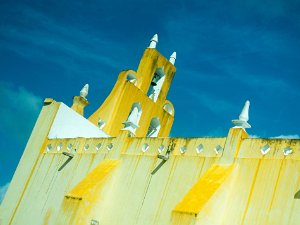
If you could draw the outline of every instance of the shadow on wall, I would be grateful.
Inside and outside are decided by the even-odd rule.
[[[294,194],[294,199],[300,199],[300,189],[298,192],[296,192],[295,196]]]
[[[9,186],[10,184],[11,183],[6,183],[6,184],[0,187],[0,206],[2,202]]]

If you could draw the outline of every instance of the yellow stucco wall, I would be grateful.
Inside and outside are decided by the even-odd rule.
[[[125,131],[120,136],[115,138],[75,139],[49,140],[43,146],[36,165],[12,218],[6,218],[11,214],[1,213],[3,224],[90,224],[91,220],[99,221],[99,224],[298,224],[300,201],[294,198],[294,194],[300,189],[300,140],[242,139],[240,144],[239,153],[235,157],[231,166],[222,164],[222,157],[226,155],[224,151],[216,155],[214,150],[215,146],[219,145],[224,148],[227,138],[128,138]],[[105,173],[105,180],[98,178],[99,186],[95,182],[83,192],[89,198],[70,198],[70,193],[88,177],[95,172],[95,168],[108,160],[119,161],[112,170],[99,169],[97,173]],[[199,210],[185,213],[175,208],[194,190],[199,194],[204,194],[205,201],[195,202]],[[175,144],[169,159],[153,176],[151,173],[161,160],[157,158],[158,148],[163,144],[165,148],[162,154],[166,152],[167,146]],[[215,172],[210,170],[213,166],[229,168],[222,176],[217,186],[212,187],[207,181],[216,182]],[[67,158],[62,152],[71,152],[66,147],[71,143],[77,150],[74,157],[60,172],[58,168],[63,164]],[[294,151],[293,155],[283,156],[282,149],[290,145]],[[260,153],[260,148],[268,143],[271,149],[269,153],[264,156]],[[204,145],[203,151],[197,154],[196,147],[200,144]],[[149,147],[146,152],[141,151],[144,144],[148,143]],[[181,153],[180,148],[186,145],[186,153]],[[59,152],[56,148],[61,142],[63,147]],[[114,147],[108,151],[107,146],[112,143]],[[49,144],[53,147],[51,151],[46,150]],[[209,194],[205,194],[206,189],[212,190]],[[3,207],[5,207],[9,199],[5,200]],[[96,149],[100,142],[102,147]],[[88,143],[89,149],[84,148]]]
[[[97,126],[99,118],[105,120],[107,125],[103,128],[112,138],[66,138],[49,140],[47,136],[61,103],[47,98],[0,209],[0,225],[15,224],[76,224],[135,225],[139,224],[176,225],[224,224],[237,225],[244,224],[297,225],[300,220],[300,199],[293,197],[300,189],[300,140],[262,139],[251,139],[243,128],[231,128],[226,138],[168,138],[174,119],[174,109],[171,102],[166,99],[176,68],[155,49],[146,49],[136,72],[131,70],[121,72],[114,88],[103,104],[88,119]],[[129,137],[128,132],[122,129],[132,106],[136,102],[140,102],[142,113],[135,137]],[[159,97],[155,103],[146,95],[153,76],[158,69],[166,75]],[[152,117],[159,117],[161,128],[157,138],[145,137]],[[289,146],[294,152],[286,157],[282,150]],[[77,105],[72,108],[83,115],[83,105]],[[268,144],[270,152],[263,156],[261,149]],[[136,82],[131,82],[126,79],[129,74],[136,78]],[[155,174],[151,173],[162,163],[164,157],[166,161]],[[171,115],[164,107],[167,102],[172,111]],[[67,148],[72,143],[72,149]]]

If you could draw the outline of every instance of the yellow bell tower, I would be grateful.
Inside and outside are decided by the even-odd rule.
[[[176,53],[174,52],[168,60],[156,50],[156,43],[159,41],[157,35],[154,35],[150,42],[149,46],[144,52],[139,64],[137,72],[130,70],[122,71],[119,75],[118,79],[113,89],[108,97],[98,110],[97,110],[90,116],[89,120],[93,123],[98,126],[111,136],[117,136],[121,130],[128,130],[129,136],[146,137],[165,137],[169,135],[174,119],[174,108],[171,102],[166,99],[172,81],[176,71],[175,63]]]

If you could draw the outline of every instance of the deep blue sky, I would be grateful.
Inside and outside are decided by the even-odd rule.
[[[249,134],[261,137],[274,137],[282,135],[292,135],[297,138],[300,133],[299,77],[300,65],[300,1],[287,0],[217,1],[188,0],[150,1],[75,1],[0,1],[0,97],[1,101],[0,114],[1,118],[0,129],[0,187],[9,182],[20,158],[42,105],[42,100],[48,96],[70,105],[73,96],[78,94],[85,82],[90,84],[89,100],[91,104],[87,109],[88,116],[99,107],[113,86],[120,71],[126,69],[136,69],[142,54],[153,34],[158,33],[159,37],[158,50],[167,57],[175,50],[177,54],[176,66],[177,71],[167,99],[173,102],[176,110],[175,119],[171,135],[187,137],[216,136],[225,136],[231,126],[231,119],[237,118],[246,99],[251,100]]]

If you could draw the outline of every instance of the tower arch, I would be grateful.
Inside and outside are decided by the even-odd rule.
[[[147,135],[145,136],[150,137],[157,137],[160,129],[161,127],[160,121],[158,117],[154,117],[154,119],[153,117],[148,128]]]
[[[139,124],[138,126],[141,117],[142,111],[142,110],[141,106],[139,102],[134,102],[136,103],[133,103],[129,114],[127,120],[123,122],[124,126],[125,127],[121,130],[127,130],[131,132],[131,136],[132,134],[134,137],[136,129],[139,128]]]

